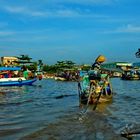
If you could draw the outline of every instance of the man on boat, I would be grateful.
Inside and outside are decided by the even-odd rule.
[[[88,104],[97,104],[99,102],[105,102],[111,100],[112,96],[112,89],[109,81],[109,77],[108,74],[102,72],[101,69],[101,64],[107,59],[103,56],[101,55],[97,57],[97,58],[92,66],[92,68],[87,74],[83,76],[82,83],[82,91],[80,96],[81,100],[81,102]]]
[[[91,86],[91,84],[95,86],[95,87],[99,87],[99,83],[101,80],[101,74],[100,67],[101,63],[105,61],[106,59],[104,56],[100,55],[101,56],[97,56],[99,57],[97,58],[92,66],[92,69],[88,71],[88,73],[83,76],[82,86],[83,88],[83,92],[85,92],[89,90]]]
[[[96,59],[92,66],[92,69],[98,68],[100,71],[100,67],[102,63],[106,61],[106,59],[103,55],[99,55]]]
[[[29,72],[27,68],[23,71],[23,75],[25,79],[28,79],[29,77]]]
[[[89,80],[96,80],[100,81],[101,79],[101,65],[105,60],[106,62],[106,58],[102,55],[99,55],[96,59],[92,66],[92,68],[89,72]]]

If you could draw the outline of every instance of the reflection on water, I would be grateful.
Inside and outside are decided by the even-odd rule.
[[[140,113],[139,106],[140,108],[139,96],[140,98],[140,91],[139,87],[140,81],[123,81],[119,79],[112,79],[112,83],[113,89],[115,93],[112,102],[107,104],[98,104],[96,111],[92,111],[93,106],[88,107],[85,113],[83,113],[86,107],[79,108],[79,104],[77,86],[77,82],[63,82],[51,80],[47,80],[43,80],[35,83],[34,86],[12,87],[0,87],[0,138],[4,140],[11,139],[68,139],[109,140],[121,140],[126,139],[120,136],[120,132],[123,127],[130,123],[135,124],[139,123],[140,119],[139,115]],[[140,139],[140,136],[134,138],[136,140]]]

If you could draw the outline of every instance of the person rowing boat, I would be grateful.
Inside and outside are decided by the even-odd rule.
[[[80,98],[81,103],[86,104],[96,104],[96,107],[99,102],[106,102],[110,101],[111,98],[112,100],[112,88],[109,80],[109,76],[106,74],[102,74],[101,71],[101,66],[100,66],[106,59],[103,55],[99,55],[101,56],[98,56],[94,63],[93,62],[92,69],[88,71],[88,73],[84,75],[82,82],[82,88],[77,88],[80,89],[81,89],[81,94]]]

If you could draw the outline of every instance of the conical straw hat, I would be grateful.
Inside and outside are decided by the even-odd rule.
[[[96,59],[95,61],[101,63],[105,62],[106,60],[105,56],[101,55],[99,55]]]

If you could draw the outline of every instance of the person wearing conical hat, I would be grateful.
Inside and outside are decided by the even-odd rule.
[[[103,55],[99,55],[96,59],[92,66],[92,69],[99,69],[100,71],[100,66],[104,61],[105,63],[106,59]]]
[[[100,81],[101,80],[100,67],[103,62],[107,60],[106,59],[103,55],[99,55],[96,59],[92,66],[92,69],[88,72],[89,76],[89,79],[92,80],[99,80]]]

